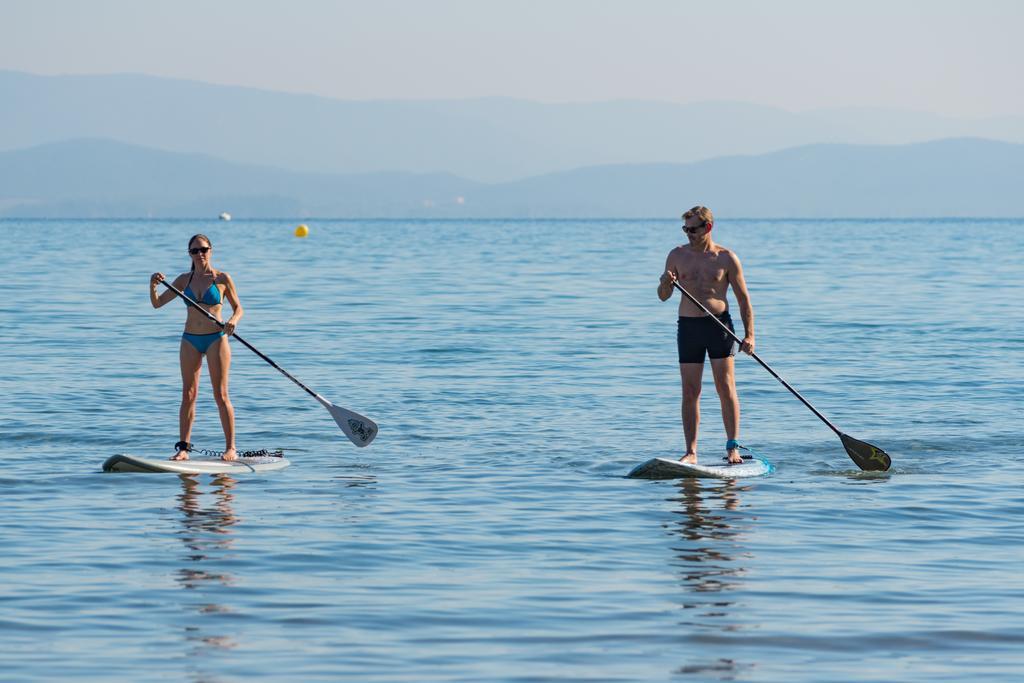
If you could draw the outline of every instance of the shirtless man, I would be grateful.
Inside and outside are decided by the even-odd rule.
[[[740,349],[749,354],[754,352],[754,316],[739,259],[733,252],[713,242],[711,236],[714,223],[712,212],[704,206],[695,206],[683,215],[683,227],[689,243],[674,248],[668,255],[658,288],[658,296],[663,301],[670,299],[675,291],[672,282],[677,282],[730,329],[734,331],[726,296],[728,288],[732,286],[740,311],[745,333]],[[717,324],[687,298],[680,294],[677,340],[682,386],[682,419],[686,450],[680,461],[687,463],[697,463],[697,437],[700,414],[699,403],[705,354],[710,358],[727,438],[726,449],[729,463],[742,463],[736,440],[739,434],[740,408],[734,380],[734,365],[735,343]]]

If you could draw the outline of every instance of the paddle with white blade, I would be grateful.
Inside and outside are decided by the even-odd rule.
[[[342,407],[335,405],[306,386],[279,366],[272,360],[236,334],[231,334],[232,338],[241,343],[313,397],[326,408],[346,436],[358,447],[364,447],[370,444],[378,433],[378,426],[373,421],[366,417]],[[201,312],[208,318],[223,328],[224,324],[195,301],[164,279],[161,283],[184,300],[190,306]]]
[[[798,392],[776,373],[770,366],[754,353],[749,354],[830,428],[839,436],[844,447],[849,456],[861,470],[870,471],[887,471],[891,465],[891,457],[881,449],[868,443],[854,438],[842,432],[815,408]],[[738,343],[742,346],[742,340],[674,279],[672,284],[691,301],[700,308]]]

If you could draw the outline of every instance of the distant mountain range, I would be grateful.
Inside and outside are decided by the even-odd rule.
[[[726,156],[763,154],[811,144],[894,145],[948,138],[975,137],[1024,144],[1024,117],[961,119],[878,108],[838,109],[798,112],[741,103],[711,102],[691,104],[633,101],[555,104],[498,98],[437,101],[351,101],[137,75],[43,76],[0,70],[0,151],[86,138],[108,139],[169,152],[204,154],[227,161],[305,172],[363,174],[369,173],[450,174],[478,182],[499,183],[585,167],[617,164],[686,163]]]
[[[506,182],[484,183],[447,173],[314,173],[226,161],[207,155],[170,152],[111,140],[80,139],[0,152],[0,217],[213,217],[224,210],[240,217],[673,217],[695,203],[707,204],[721,217],[855,217],[1024,216],[1024,195],[1019,188],[1024,172],[1024,145],[980,139],[952,139],[901,145],[814,144],[759,155],[731,156],[695,162],[597,165]]]

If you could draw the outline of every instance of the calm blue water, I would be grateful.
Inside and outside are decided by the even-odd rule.
[[[5,221],[0,259],[0,449],[0,680],[47,680],[660,681],[1017,681],[1024,664],[1024,505],[1021,434],[1024,222],[956,221],[719,222],[716,239],[740,253],[755,306],[759,354],[845,432],[887,449],[895,464],[889,475],[860,475],[833,434],[749,357],[737,360],[744,442],[771,457],[779,468],[771,478],[739,484],[713,481],[653,482],[624,479],[633,464],[681,450],[678,373],[674,353],[675,303],[661,304],[654,293],[666,252],[681,239],[676,221],[352,222],[319,220],[305,241],[292,237],[293,222]],[[238,333],[315,390],[378,421],[381,435],[367,450],[351,447],[320,405],[237,343],[231,380],[241,448],[284,447],[295,464],[284,472],[233,478],[103,474],[99,464],[112,453],[168,454],[177,437],[178,349],[184,306],[149,308],[147,276],[186,268],[185,242],[194,231],[212,236],[216,265],[233,274],[247,312]],[[701,453],[716,457],[724,439],[709,371],[705,377]],[[221,449],[222,436],[205,375],[194,442]]]

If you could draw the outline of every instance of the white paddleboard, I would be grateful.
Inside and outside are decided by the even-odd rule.
[[[741,464],[728,464],[723,461],[713,464],[689,464],[667,458],[653,458],[639,465],[629,472],[628,477],[634,478],[661,479],[692,478],[690,477],[729,479],[762,476],[770,473],[775,469],[771,463],[760,457],[745,459]]]
[[[226,461],[219,458],[193,458],[175,461],[166,459],[148,458],[127,454],[120,454],[109,457],[102,466],[104,472],[154,472],[188,474],[220,474],[224,473],[239,474],[279,470],[289,466],[290,462],[285,457],[271,456],[241,457],[233,461]]]

